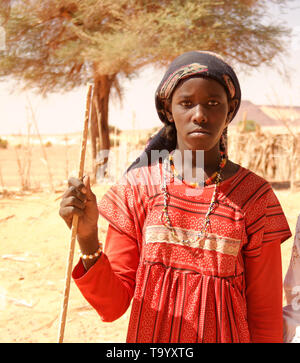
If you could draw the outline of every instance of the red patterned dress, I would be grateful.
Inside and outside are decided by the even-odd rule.
[[[219,184],[218,204],[210,218],[210,227],[205,238],[192,244],[181,243],[180,239],[194,241],[197,234],[201,229],[214,189],[214,185],[196,190],[173,178],[168,186],[168,214],[179,240],[173,238],[171,231],[161,222],[164,203],[162,188],[162,164],[156,164],[150,167],[143,167],[131,170],[121,182],[110,189],[99,204],[100,214],[110,222],[104,252],[96,263],[86,272],[80,260],[73,272],[73,278],[84,296],[98,312],[103,321],[113,321],[126,312],[133,298],[127,337],[127,342],[170,342],[174,343],[201,342],[282,342],[282,277],[280,244],[292,235],[278,200],[268,182],[242,166],[234,176]]]

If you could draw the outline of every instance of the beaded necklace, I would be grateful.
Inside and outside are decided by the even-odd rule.
[[[226,154],[224,151],[220,151],[221,161],[220,161],[218,170],[212,174],[212,176],[207,179],[204,183],[204,187],[205,186],[212,184],[215,179],[216,179],[218,174],[220,174],[222,170],[225,166],[227,161]],[[195,188],[199,186],[199,183],[195,182],[196,183],[190,183],[186,182],[182,176],[178,173],[175,167],[172,152],[169,156],[170,166],[172,173],[177,177],[184,183],[189,186]]]
[[[171,223],[170,218],[168,214],[168,203],[169,195],[167,189],[167,175],[166,175],[169,165],[172,174],[178,176],[180,175],[176,171],[171,153],[169,158],[164,158],[163,173],[163,182],[162,189],[164,197],[164,205],[162,214],[161,219],[163,224],[170,230],[172,235],[177,241],[182,243],[186,245],[190,245],[203,239],[207,231],[207,229],[210,224],[210,218],[209,218],[217,204],[217,194],[219,185],[221,181],[221,172],[225,165],[227,160],[225,153],[221,153],[221,161],[218,170],[209,178],[205,181],[205,185],[208,185],[215,181],[215,186],[211,201],[207,212],[205,216],[203,225],[201,230],[193,240],[187,239],[189,240],[180,239],[177,235],[174,228]],[[185,183],[193,187],[197,187],[198,183]]]

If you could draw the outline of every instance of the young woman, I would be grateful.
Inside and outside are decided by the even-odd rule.
[[[232,68],[217,55],[207,52],[192,51],[181,55],[172,62],[156,92],[156,105],[159,116],[165,126],[150,142],[141,158],[129,168],[120,182],[112,187],[98,204],[86,176],[82,181],[72,178],[61,204],[60,214],[70,227],[73,214],[79,214],[78,237],[82,257],[73,272],[73,277],[82,294],[98,312],[103,321],[112,321],[124,314],[133,299],[127,338],[127,342],[282,342],[282,277],[280,244],[292,235],[280,205],[270,185],[262,178],[229,160],[225,148],[227,127],[239,108],[241,97],[239,82]],[[99,247],[97,227],[98,212],[110,222],[103,253]],[[200,170],[204,179],[195,180],[194,175]],[[200,149],[203,153],[202,163],[197,162]]]

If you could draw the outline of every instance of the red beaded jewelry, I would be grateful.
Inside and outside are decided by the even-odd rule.
[[[227,159],[225,152],[221,151],[221,161],[219,165],[219,170],[215,172],[212,176],[205,181],[205,185],[208,185],[214,183],[215,187],[209,207],[205,216],[202,228],[194,240],[180,240],[177,235],[171,223],[170,218],[168,214],[168,196],[166,176],[167,165],[168,158],[165,159],[164,171],[164,175],[162,188],[164,196],[164,206],[161,218],[163,224],[171,231],[173,238],[184,244],[191,245],[192,243],[200,241],[205,235],[210,224],[210,216],[213,212],[217,204],[217,197],[218,187],[221,181],[221,170],[225,167]],[[169,157],[169,162],[170,168],[172,173],[180,178],[184,181],[182,177],[176,171],[172,157],[171,153]],[[185,183],[192,187],[198,186],[198,183]]]
[[[226,164],[227,160],[226,154],[224,151],[220,151],[221,160],[217,171],[213,173],[211,177],[210,177],[204,182],[204,186],[207,186],[213,183],[218,175],[220,175],[221,172],[224,168]],[[172,173],[176,176],[184,183],[194,188],[199,186],[199,183],[190,183],[186,182],[182,176],[178,173],[175,167],[172,154],[169,155],[170,166]]]

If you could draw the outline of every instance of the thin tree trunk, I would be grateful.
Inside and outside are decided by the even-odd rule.
[[[109,76],[107,75],[94,75],[94,84],[93,105],[91,119],[91,126],[90,130],[91,134],[92,152],[93,164],[95,167],[93,178],[95,183],[97,176],[101,175],[100,177],[105,175],[107,170],[108,155],[110,148],[109,125],[108,121],[109,99],[112,83],[116,75]],[[99,133],[99,126],[100,125],[101,129]],[[101,121],[99,123],[99,116]]]

